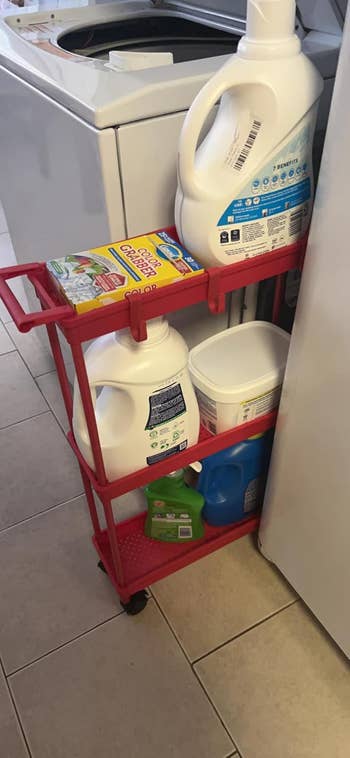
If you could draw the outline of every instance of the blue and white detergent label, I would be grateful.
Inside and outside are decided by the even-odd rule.
[[[312,149],[313,124],[308,121],[258,173],[253,176],[227,208],[218,221],[217,226],[218,241],[224,253],[234,260],[252,257],[293,243],[303,236],[308,229],[312,207]]]

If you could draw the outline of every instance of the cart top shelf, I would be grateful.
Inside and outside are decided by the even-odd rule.
[[[133,337],[139,342],[147,337],[146,323],[149,319],[169,313],[206,300],[211,313],[221,313],[225,307],[225,297],[227,293],[302,266],[307,241],[306,237],[290,246],[284,247],[263,255],[226,266],[208,269],[203,274],[157,289],[145,294],[132,294],[123,301],[100,307],[78,316],[70,305],[63,304],[52,283],[44,263],[37,263],[0,269],[0,296],[4,302],[19,331],[25,332],[41,324],[56,323],[64,334],[70,344],[91,340],[109,332],[130,327]],[[18,276],[26,276],[34,287],[41,302],[43,310],[26,315],[9,286],[7,281]],[[171,237],[176,238],[176,232],[174,228],[165,229]]]

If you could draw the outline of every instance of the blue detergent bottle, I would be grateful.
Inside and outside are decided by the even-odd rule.
[[[205,504],[202,514],[208,524],[214,526],[222,526],[237,522],[246,518],[261,506],[264,492],[272,446],[273,436],[272,431],[262,435],[258,435],[208,457],[202,460],[202,470],[199,476],[197,488],[205,499]]]

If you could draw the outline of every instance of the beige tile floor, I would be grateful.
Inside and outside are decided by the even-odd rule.
[[[77,467],[64,437],[65,415],[50,357],[34,335],[19,337],[4,310],[0,309],[0,450],[0,758],[219,758],[347,758],[350,754],[350,680],[347,662],[277,571],[260,556],[250,536],[151,587],[152,596],[143,615],[127,617],[105,575],[100,572],[90,540],[90,525]],[[0,265],[10,265],[14,260],[10,240],[0,211]],[[123,498],[114,506],[124,517],[140,507],[140,494]]]

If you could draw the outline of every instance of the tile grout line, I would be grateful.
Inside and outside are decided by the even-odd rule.
[[[20,351],[16,346],[15,348],[26,367],[31,377],[34,382],[36,387],[40,393],[44,400],[47,406],[47,409],[52,415],[56,421],[66,440],[67,437],[67,432],[65,428],[59,419],[56,413],[46,397],[39,384],[37,380],[38,379],[49,374],[55,374],[58,380],[57,370],[55,366],[49,371],[36,375],[33,374],[29,366],[26,362]],[[6,330],[11,340],[11,336],[7,329]],[[44,411],[43,413],[48,411]]]
[[[152,590],[152,586],[150,586],[149,591],[157,607],[165,621],[185,657],[191,668],[192,667],[192,663],[182,643],[178,637],[174,628],[164,612],[158,599]]]
[[[38,379],[48,375],[49,374],[55,373],[57,376],[57,370],[55,364],[51,370],[43,372],[44,373],[36,374],[35,376],[32,374],[31,374],[33,378],[36,381]]]
[[[34,377],[34,376],[35,375],[31,374],[33,380],[38,390],[42,396],[44,400],[48,406],[52,413],[54,413],[45,396],[37,381],[37,378],[39,378],[40,375],[38,375],[38,377]],[[50,373],[52,372],[48,372],[46,373]],[[56,415],[54,414],[55,416],[56,419]]]
[[[90,628],[89,628],[68,640],[53,648],[34,659],[14,670],[8,673],[4,672],[6,679],[9,679],[45,659],[54,653],[60,650],[93,632],[105,624],[110,622],[126,612],[122,609],[111,616],[107,618]]]
[[[0,658],[0,670],[3,674],[6,688],[17,720],[18,726],[28,753],[29,758],[33,758],[25,732],[13,694],[7,678],[1,657]]]
[[[53,408],[49,403],[48,399],[46,398],[42,389],[37,381],[37,379],[48,374],[55,373],[57,378],[57,373],[55,370],[52,372],[48,372],[45,374],[39,375],[36,377],[32,376],[33,379],[38,390],[42,396],[47,405],[49,410],[50,410],[63,433],[66,439],[67,437],[67,432],[65,428],[59,419],[56,413]],[[67,418],[68,424],[69,422]],[[66,408],[65,411],[66,414]]]
[[[230,738],[233,744],[235,749],[232,755],[227,758],[243,758],[243,753],[241,752],[241,748],[239,748],[230,732],[230,731],[223,718],[220,714],[210,696],[194,667],[191,668],[198,682],[209,701],[218,715],[223,726]]]
[[[233,746],[234,751],[231,755],[235,755],[236,747],[235,743],[220,714],[214,703],[205,689],[196,672],[193,667],[191,662],[183,646],[167,618],[157,599],[150,588],[151,595],[160,613],[183,654],[186,661],[191,671],[201,688],[207,700],[210,704],[219,721]]]
[[[4,351],[0,353],[0,358],[13,352],[19,352],[13,342],[13,348]],[[4,326],[0,320],[0,325]],[[7,329],[6,331],[6,336],[8,336]],[[11,339],[10,336],[9,339]],[[12,343],[12,340],[11,341]]]
[[[232,636],[222,643],[192,661],[192,665],[194,666],[201,662],[211,655],[217,652],[227,645],[240,638],[251,631],[257,628],[263,624],[267,622],[282,612],[296,603],[300,601],[299,596],[293,600],[277,610],[255,623],[245,629],[237,634]]]
[[[21,353],[17,347],[13,342],[12,338],[4,323],[2,324],[10,340],[14,345],[14,349],[0,355],[0,360],[2,355],[10,354],[15,351],[28,371],[37,389],[40,393],[47,407],[45,410],[2,427],[0,427],[0,432],[27,421],[37,418],[42,415],[50,413],[55,420],[66,440],[66,431],[52,407],[49,404],[36,379],[38,379],[31,372],[29,367]],[[26,518],[4,527],[0,527],[0,534],[5,531],[26,522],[34,517],[41,515],[53,509],[84,495],[84,490],[83,487],[81,491],[67,501],[63,501],[29,516]],[[39,377],[52,373],[58,374],[54,368],[53,370],[37,376]]]
[[[2,324],[6,332],[6,333],[14,346],[14,349],[0,355],[0,359],[2,355],[9,354],[13,352],[16,352],[19,358],[24,365],[27,370],[37,389],[40,393],[47,407],[46,410],[42,411],[38,413],[13,423],[14,424],[9,424],[4,427],[0,427],[0,431],[4,429],[7,429],[15,425],[34,418],[48,412],[48,411],[52,411],[46,399],[36,381],[21,353],[18,348],[13,341],[11,336],[9,332],[6,328],[6,324]]]
[[[0,353],[0,360],[3,356],[11,354],[13,352],[18,352],[16,348],[17,347],[13,347],[12,349],[4,351],[5,352]]]
[[[36,513],[34,513],[19,521],[4,527],[0,527],[0,536],[5,532],[27,523],[27,522],[35,519],[55,510],[71,503],[74,504],[74,501],[78,500],[80,497],[85,496],[84,490],[79,494],[75,495],[67,500],[63,501]]]
[[[58,378],[56,366],[49,371],[46,371],[42,373],[38,374],[34,377],[34,374],[33,377],[36,382],[38,378],[39,379],[51,374],[56,374],[57,378]]]
[[[192,665],[191,669],[196,679],[207,699],[211,705],[219,720],[221,724],[228,736],[233,745],[234,749],[233,757],[237,754],[237,746],[234,739],[229,730],[223,718],[214,702],[205,687],[195,669]]]
[[[11,424],[9,424],[0,427],[0,432],[8,429],[30,420],[37,418],[48,413],[54,415],[50,407],[48,405],[47,409],[31,416],[22,419]]]
[[[59,391],[61,399],[62,399],[64,408],[64,412],[68,426],[68,431],[59,418],[52,405],[49,404],[49,402],[39,384],[37,380],[42,377],[51,374],[55,374],[55,375],[59,384],[58,374],[56,369],[52,370],[54,371],[47,372],[43,374],[38,375],[37,377],[33,377],[35,383],[38,389],[42,395],[50,410],[54,416],[64,435],[67,439],[67,434],[70,428],[70,424],[64,402],[62,395],[61,389],[59,386]],[[71,387],[72,391],[72,398],[73,396],[73,390]]]
[[[289,603],[245,630],[229,639],[220,645],[193,661],[190,660],[181,642],[178,638],[175,631],[166,616],[151,588],[150,589],[151,595],[166,623],[183,653],[185,658],[189,665],[197,681],[200,686],[232,743],[235,750],[228,758],[241,757],[233,737],[230,732],[217,708],[206,689],[195,669],[195,665],[210,655],[216,652],[237,639],[268,621],[296,603],[300,601],[300,598],[296,598]]]
[[[9,324],[13,324],[16,323],[12,320],[11,320],[7,322],[3,322],[3,325],[9,337],[15,346],[15,348],[19,354],[22,360],[31,376],[34,381],[36,380],[36,376],[35,376],[30,368],[30,367],[22,353],[14,341],[11,334],[7,327]],[[41,376],[47,373],[50,373],[55,370],[55,364],[53,361],[53,366],[51,370],[46,372],[46,371],[41,374],[36,375]]]
[[[9,338],[14,346],[13,350],[10,350],[5,353],[0,354],[0,356],[14,352],[18,352],[17,353],[28,371],[37,388],[44,400],[47,406],[47,411],[43,411],[28,418],[34,418],[39,415],[48,411],[51,412],[64,435],[66,438],[66,430],[65,428],[59,419],[53,408],[49,403],[37,380],[37,379],[50,374],[55,374],[57,378],[57,371],[55,365],[53,367],[50,371],[46,371],[40,374],[34,375],[31,370],[29,365],[26,361],[20,350],[14,342],[10,333],[6,327],[6,323],[1,322]],[[8,428],[15,424],[11,424],[3,428]],[[23,422],[29,419],[22,419]],[[20,421],[14,423],[22,423]],[[13,323],[12,321],[7,323]]]
[[[0,355],[0,360],[2,355],[10,354],[15,351],[29,373],[31,378],[34,383],[36,388],[42,397],[47,407],[45,411],[42,411],[27,418],[21,420],[8,425],[4,427],[0,427],[0,430],[8,428],[23,421],[26,421],[47,412],[47,411],[51,411],[59,425],[63,429],[56,415],[49,404],[45,396],[37,382],[35,377],[31,372],[28,365],[24,359],[21,353],[13,341],[8,331],[4,325],[5,330],[11,341],[14,346],[13,350],[8,351]]]
[[[63,648],[86,636],[105,624],[110,622],[126,612],[122,610],[115,614],[62,644],[33,660],[21,667],[7,674],[6,673],[0,657],[0,666],[2,670],[8,691],[18,722],[30,758],[34,758],[29,747],[23,726],[22,725],[14,696],[11,689],[10,682],[11,677],[36,664],[50,655]],[[235,750],[224,758],[241,758],[235,747],[233,740],[220,715],[193,668],[186,654],[166,618],[156,599],[151,592],[151,597],[165,621],[172,635],[175,639],[183,653],[184,657],[208,701],[212,707],[232,744]]]

